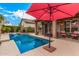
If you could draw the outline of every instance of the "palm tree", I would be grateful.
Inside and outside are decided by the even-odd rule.
[[[4,16],[0,14],[0,23],[4,20]]]
[[[3,22],[4,18],[3,15],[0,14],[0,35],[1,33],[1,29]],[[1,41],[0,43],[1,45]]]

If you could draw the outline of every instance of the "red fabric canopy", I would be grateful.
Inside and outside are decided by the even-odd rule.
[[[79,4],[77,3],[48,3],[50,4],[46,3],[33,3],[32,5],[26,13],[27,13],[37,18],[37,20],[41,20],[52,21],[64,18],[72,17],[76,16],[75,15],[79,10]],[[49,9],[50,7],[51,9],[52,10]],[[50,15],[50,13],[51,13],[51,14]]]

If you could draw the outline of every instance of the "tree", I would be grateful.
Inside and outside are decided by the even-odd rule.
[[[4,16],[0,14],[0,23],[4,20]]]
[[[1,33],[2,22],[4,19],[3,15],[0,14],[0,24],[1,22],[0,27],[0,35]],[[1,41],[0,43],[1,45]]]

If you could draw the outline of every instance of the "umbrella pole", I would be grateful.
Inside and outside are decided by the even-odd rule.
[[[49,35],[49,46],[48,44],[49,48],[51,48],[51,39]]]
[[[51,46],[51,32],[50,32],[50,26],[49,26],[49,28],[48,28],[48,39],[49,39],[48,45],[43,47],[44,49],[51,53],[57,49],[55,47]],[[50,24],[49,24],[50,25]]]
[[[48,23],[48,27],[49,25],[48,29],[48,33],[49,41],[49,45],[48,45],[50,49],[51,47],[51,36],[50,27],[50,23]]]
[[[42,47],[49,52],[51,53],[56,50],[56,48],[51,46],[51,36],[50,27],[50,23],[48,23],[48,27],[49,25],[48,30],[49,41],[49,45],[47,46]],[[51,8],[49,4],[48,4],[50,12],[50,21],[51,19]]]

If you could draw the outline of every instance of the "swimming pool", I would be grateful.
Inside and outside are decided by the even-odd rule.
[[[22,53],[23,53],[38,47],[44,45],[48,43],[48,40],[41,38],[33,36],[26,34],[10,34],[9,37],[10,35],[10,40],[14,40],[21,54]]]

